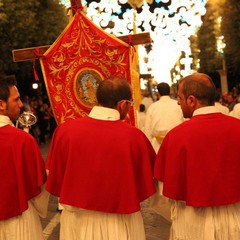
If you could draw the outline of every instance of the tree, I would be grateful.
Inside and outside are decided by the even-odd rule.
[[[1,56],[0,65],[0,72],[7,74],[15,74],[19,83],[21,83],[23,91],[29,86],[29,82],[33,81],[33,74],[32,67],[33,63],[31,62],[14,63],[12,57],[12,50],[17,49],[52,44],[67,25],[68,21],[65,8],[61,5],[59,5],[59,1],[53,0],[30,0],[26,1],[2,0],[0,7],[0,33],[1,37],[0,40],[1,47],[0,52]]]
[[[199,51],[200,67],[199,71],[201,72],[210,73],[215,72],[220,69],[222,69],[222,58],[221,54],[218,50],[218,41],[221,34],[219,20],[220,22],[219,15],[219,8],[218,4],[209,1],[206,6],[206,13],[203,17],[202,20],[203,22],[197,34],[198,39],[198,43]]]
[[[226,46],[224,50],[224,52],[226,60],[228,72],[228,76],[231,82],[232,87],[240,83],[240,55],[239,51],[240,47],[240,1],[238,0],[225,0],[222,5],[222,9],[221,13],[222,17],[222,26],[221,28],[224,39]]]
[[[206,13],[202,19],[203,22],[196,36],[191,36],[191,46],[194,60],[195,64],[199,58],[200,67],[195,70],[212,74],[212,73],[216,73],[217,70],[222,69],[222,61],[224,57],[227,67],[228,77],[228,81],[229,89],[239,84],[240,74],[240,56],[239,52],[240,46],[240,0],[208,0],[206,7]],[[219,41],[221,36],[225,47],[222,52],[219,51],[218,46]],[[193,65],[196,67],[196,64]]]
[[[1,22],[1,37],[0,41],[1,47],[1,57],[3,62],[0,66],[0,72],[14,72],[17,68],[16,64],[12,64],[12,56],[11,51],[16,48],[20,46],[22,47],[26,47],[30,45],[32,41],[31,36],[33,36],[33,33],[36,32],[34,23],[35,21],[35,12],[32,10],[37,8],[37,2],[33,1],[25,1],[17,2],[13,0],[4,0],[1,6],[1,13],[5,15],[4,21]]]
[[[45,45],[52,44],[60,34],[67,25],[69,20],[67,16],[67,11],[63,5],[59,5],[59,1],[55,0],[40,0],[41,3],[36,17],[38,25],[38,38],[36,41],[36,45]]]

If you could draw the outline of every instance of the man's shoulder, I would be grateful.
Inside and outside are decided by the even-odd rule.
[[[154,102],[149,106],[147,111],[151,111],[160,105],[161,105],[161,104],[160,100],[158,100]]]
[[[240,103],[239,103],[235,104],[235,105],[233,109],[234,110],[240,110]]]
[[[77,124],[79,124],[79,122],[86,121],[85,119],[89,119],[85,117],[79,117],[81,118],[69,119],[66,121],[58,125],[59,128],[65,128],[73,126]]]
[[[35,140],[33,136],[30,134],[26,132],[22,129],[13,126],[7,125],[1,128],[1,133],[2,137],[6,136],[6,140],[7,139],[10,141],[16,141],[19,145],[22,142],[30,141],[34,141]]]
[[[167,97],[167,102],[172,103],[170,104],[174,104],[178,106],[179,106],[178,103],[177,99],[176,99],[169,97],[168,99]]]
[[[166,107],[170,105],[172,107],[168,109],[170,110],[177,109],[181,109],[181,108],[178,104],[177,100],[173,99],[168,96],[164,97],[165,98],[160,99],[149,106],[149,110],[150,108],[152,112],[153,111],[157,108],[164,107]]]

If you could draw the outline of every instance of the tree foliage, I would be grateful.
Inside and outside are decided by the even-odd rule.
[[[240,0],[208,0],[206,7],[206,14],[202,18],[202,25],[197,33],[197,35],[190,38],[193,57],[194,61],[194,65],[195,69],[202,72],[211,73],[218,72],[216,71],[223,68],[222,63],[223,57],[225,58],[227,67],[228,75],[228,80],[230,88],[235,85],[239,84],[240,74],[240,51],[239,53],[240,45]],[[221,53],[218,48],[218,42],[221,36],[223,36],[223,43],[225,43],[225,47]],[[199,59],[199,66],[197,66],[197,59]]]
[[[240,83],[240,50],[239,52],[240,47],[240,1],[238,0],[225,0],[223,4],[222,5],[222,13],[221,11],[222,19],[222,34],[223,34],[226,46],[224,50],[226,59],[227,67],[230,79],[234,82],[235,85]]]
[[[209,72],[214,72],[222,68],[222,58],[221,54],[218,50],[218,41],[221,35],[220,27],[221,27],[220,23],[219,12],[219,6],[216,4],[212,4],[210,0],[207,5],[206,7],[207,11],[205,15],[204,15],[202,19],[203,21],[202,25],[197,34],[198,44],[199,49],[200,69],[198,69],[202,72],[211,73]]]
[[[33,80],[32,61],[17,63],[13,63],[12,50],[44,45],[49,45],[53,43],[66,26],[68,22],[68,19],[65,8],[61,5],[59,5],[59,1],[53,0],[30,0],[26,1],[6,0],[2,0],[0,4],[0,36],[1,34],[0,43],[1,47],[0,52],[1,56],[0,63],[0,72],[7,74],[15,74],[18,80],[22,82],[22,83]]]

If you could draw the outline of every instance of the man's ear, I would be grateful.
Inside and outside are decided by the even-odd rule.
[[[6,102],[0,99],[0,111],[2,111],[6,109]]]
[[[192,95],[189,95],[187,99],[187,103],[192,107],[195,107],[197,103],[197,99]]]
[[[125,107],[125,103],[122,99],[122,101],[120,101],[117,103],[116,110],[118,110],[120,113]]]

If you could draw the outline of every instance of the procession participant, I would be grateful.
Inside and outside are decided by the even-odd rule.
[[[145,106],[144,104],[140,104],[139,106],[139,110],[136,110],[137,120],[137,127],[144,132],[145,121],[146,117]]]
[[[228,115],[229,115],[229,108],[225,106],[220,102],[221,96],[220,92],[216,91],[215,100],[214,106],[222,113]]]
[[[184,240],[194,239],[195,240],[214,240],[223,239],[240,240],[240,183],[239,179],[240,165],[239,147],[240,135],[240,120],[236,119],[221,113],[214,105],[214,99],[216,90],[211,78],[207,75],[202,73],[196,73],[180,79],[178,93],[178,103],[181,107],[184,117],[190,119],[171,130],[166,136],[159,150],[154,169],[154,175],[163,191],[163,195],[171,200],[172,212],[171,218],[172,222],[170,239],[175,240],[179,239]]]
[[[60,222],[60,239],[68,240],[76,239],[107,240],[145,240],[145,235],[143,221],[140,211],[140,203],[155,193],[155,189],[153,181],[153,166],[156,155],[150,143],[144,134],[138,129],[123,121],[129,110],[132,102],[132,90],[126,79],[114,76],[99,83],[96,94],[99,106],[94,106],[89,115],[79,119],[71,120],[58,126],[53,135],[46,164],[49,174],[46,188],[52,194],[60,197],[60,202],[63,206]]]
[[[0,78],[0,150],[1,154],[0,161],[0,174],[1,178],[0,185],[1,192],[0,203],[0,239],[9,240],[43,240],[42,228],[39,216],[46,217],[49,193],[45,192],[41,188],[44,184],[46,180],[46,173],[43,159],[41,153],[35,140],[31,135],[18,128],[14,127],[12,121],[17,119],[23,106],[16,84],[15,77],[8,76]]]
[[[234,106],[232,111],[230,112],[229,113],[230,116],[240,119],[240,94],[236,99],[236,104]]]
[[[144,132],[153,146],[157,154],[163,138],[164,138],[167,133],[171,129],[184,121],[183,115],[181,109],[178,105],[176,100],[170,97],[170,87],[166,82],[162,82],[157,85],[159,100],[151,104],[148,109],[146,115],[145,123]]]

